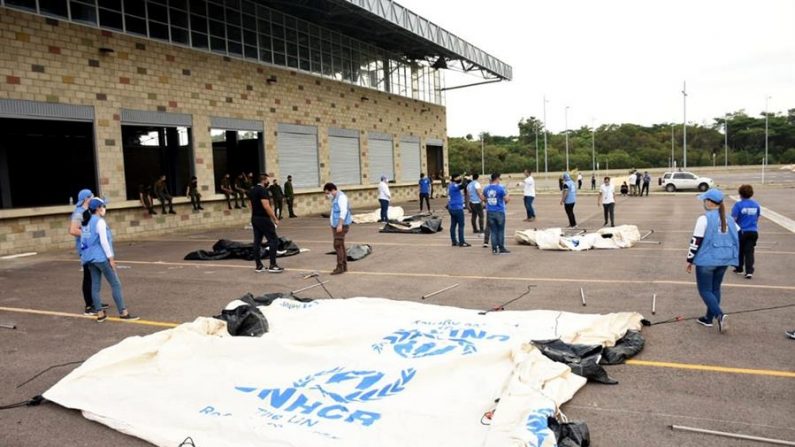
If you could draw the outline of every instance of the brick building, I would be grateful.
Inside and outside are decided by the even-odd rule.
[[[448,67],[479,72],[487,79],[511,79],[511,67],[391,1],[312,0],[308,1],[186,0],[0,0],[0,255],[70,246],[74,241],[66,234],[67,218],[78,190],[87,187],[109,200],[109,218],[117,238],[243,223],[250,218],[246,210],[228,209],[219,187],[223,174],[271,172],[282,182],[288,174],[294,177],[297,211],[303,215],[327,208],[319,186],[332,180],[348,193],[354,206],[376,205],[376,186],[382,174],[394,181],[393,194],[398,201],[415,197],[419,172],[447,172],[446,124],[443,73]],[[138,203],[139,190],[165,174],[178,214],[150,216]],[[188,180],[197,175],[205,210],[192,210],[184,193]]]

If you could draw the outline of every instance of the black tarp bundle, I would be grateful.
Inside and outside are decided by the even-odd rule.
[[[551,416],[548,420],[548,426],[553,432],[556,438],[558,447],[590,447],[590,434],[587,425],[583,422],[573,422],[561,423]]]
[[[199,250],[188,253],[183,260],[195,260],[210,261],[226,259],[241,259],[250,261],[254,259],[253,248],[253,243],[245,243],[221,239],[214,244],[211,251]],[[299,247],[292,241],[283,237],[279,237],[278,242],[277,257],[293,256],[300,253]],[[261,259],[267,258],[269,249],[266,242],[263,242],[260,248]]]
[[[270,306],[275,299],[291,299],[303,303],[314,301],[308,298],[299,298],[290,293],[285,294],[281,293],[266,293],[260,296],[255,296],[251,293],[247,293],[231,303],[226,308],[222,310],[221,314],[213,317],[227,322],[227,328],[230,335],[235,336],[241,336],[258,337],[268,332],[269,326],[266,318],[257,307],[261,305]]]
[[[599,345],[587,345],[569,344],[559,340],[531,341],[544,355],[554,361],[563,363],[569,366],[574,373],[595,382],[607,384],[617,384],[618,382],[610,378],[605,370],[600,365],[606,365],[619,364],[632,357],[642,350],[645,340],[638,331],[628,331],[613,347],[605,348]]]
[[[398,233],[417,234],[424,233],[428,234],[435,233],[442,231],[442,221],[441,217],[428,214],[419,214],[417,215],[407,216],[400,220],[389,220],[379,232],[386,233]]]
[[[373,252],[372,246],[368,244],[357,244],[347,248],[346,251],[347,261],[357,261],[362,259],[368,256]],[[326,252],[326,255],[336,255],[336,251]]]

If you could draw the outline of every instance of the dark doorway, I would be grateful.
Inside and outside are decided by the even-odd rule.
[[[186,188],[194,171],[192,145],[190,128],[180,127],[122,126],[124,165],[127,200],[135,200],[139,199],[139,191],[142,186],[146,187],[150,186],[162,175],[166,176],[168,189],[171,195],[176,196],[185,195]]]
[[[255,173],[255,179],[257,174],[265,172],[265,166],[263,156],[263,132],[216,129],[211,129],[211,136],[213,147],[213,165],[216,189],[216,193],[221,193],[220,186],[221,179],[228,173],[233,180],[239,173]]]
[[[92,123],[62,121],[14,119],[0,118],[0,192],[0,209],[64,205],[70,204],[70,199],[75,200],[78,191],[86,187],[97,193],[96,168]]]
[[[428,170],[427,174],[432,178],[436,178],[436,175],[440,173],[443,169],[444,165],[443,158],[443,146],[426,145],[427,161],[427,166]]]

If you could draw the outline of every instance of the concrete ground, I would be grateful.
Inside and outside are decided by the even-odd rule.
[[[621,383],[614,386],[589,384],[562,408],[569,418],[588,422],[594,446],[746,446],[750,442],[670,430],[673,424],[795,441],[795,341],[785,338],[784,329],[795,329],[795,307],[747,312],[754,309],[795,304],[795,238],[792,233],[765,219],[761,220],[756,273],[751,282],[728,272],[723,289],[723,305],[729,316],[730,330],[724,335],[688,320],[643,328],[647,346],[631,364],[607,367],[610,375]],[[506,235],[511,255],[493,256],[466,227],[471,248],[451,248],[448,231],[432,235],[378,234],[376,224],[354,225],[347,243],[369,243],[375,248],[372,256],[348,265],[351,271],[342,277],[333,277],[327,287],[336,297],[373,296],[418,301],[421,295],[459,282],[460,286],[430,299],[436,303],[484,310],[521,294],[529,284],[538,285],[531,294],[508,307],[515,310],[548,309],[593,313],[636,310],[654,322],[703,315],[704,307],[696,291],[693,275],[685,273],[685,254],[694,222],[703,211],[694,193],[656,194],[648,198],[619,198],[616,210],[617,223],[637,224],[642,231],[655,230],[646,243],[624,250],[573,253],[541,251],[534,247],[516,245],[512,236],[515,230],[565,225],[566,217],[555,195],[541,195],[536,199],[538,221],[525,224],[520,197],[509,205]],[[210,262],[182,261],[187,251],[209,249],[218,238],[250,240],[250,231],[240,227],[196,233],[186,233],[116,244],[125,296],[132,312],[152,322],[183,322],[218,313],[227,302],[247,292],[290,291],[310,284],[299,276],[313,270],[326,275],[334,266],[327,220],[312,215],[283,221],[278,232],[311,251],[279,261],[287,270],[281,275],[255,274],[252,262],[233,260]],[[15,323],[17,330],[0,329],[0,405],[21,401],[45,391],[76,366],[53,369],[22,387],[17,386],[48,366],[86,359],[99,350],[132,335],[146,335],[164,328],[157,326],[111,321],[101,325],[81,316],[80,267],[71,251],[58,251],[0,262],[0,323]],[[0,411],[0,446],[142,446],[148,444],[84,419],[79,413],[50,403],[37,407]],[[763,205],[795,221],[794,189],[760,189],[757,194]],[[581,227],[597,229],[603,221],[594,195],[582,194],[575,210]],[[445,218],[445,229],[449,221],[440,199],[432,204]],[[322,290],[315,288],[301,295],[324,299]],[[651,315],[651,294],[657,293],[657,315]],[[409,214],[417,211],[417,202],[402,204]],[[580,304],[580,287],[587,295],[587,308]],[[163,405],[153,396],[152,405]]]

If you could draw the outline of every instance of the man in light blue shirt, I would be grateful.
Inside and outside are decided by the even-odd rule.
[[[482,193],[486,203],[488,226],[491,233],[492,254],[507,254],[511,252],[506,249],[504,244],[505,222],[505,215],[506,205],[510,199],[504,186],[500,184],[500,173],[493,173],[491,176],[491,181],[489,185],[485,187]]]
[[[330,275],[338,275],[347,272],[347,255],[345,245],[345,237],[352,222],[351,208],[347,196],[341,191],[339,191],[334,183],[326,183],[323,188],[323,192],[330,201],[331,199],[330,225],[333,237],[333,245],[336,253],[337,261],[337,265]]]
[[[478,180],[479,176],[476,172],[472,177],[472,181],[467,186],[467,193],[469,200],[471,215],[471,224],[473,228],[473,233],[476,234],[483,233],[484,211],[483,204],[480,198],[482,188]]]
[[[576,194],[577,188],[569,173],[563,173],[563,183],[560,204],[563,205],[569,221],[570,228],[575,228],[577,223],[574,213],[574,209],[576,201]]]

